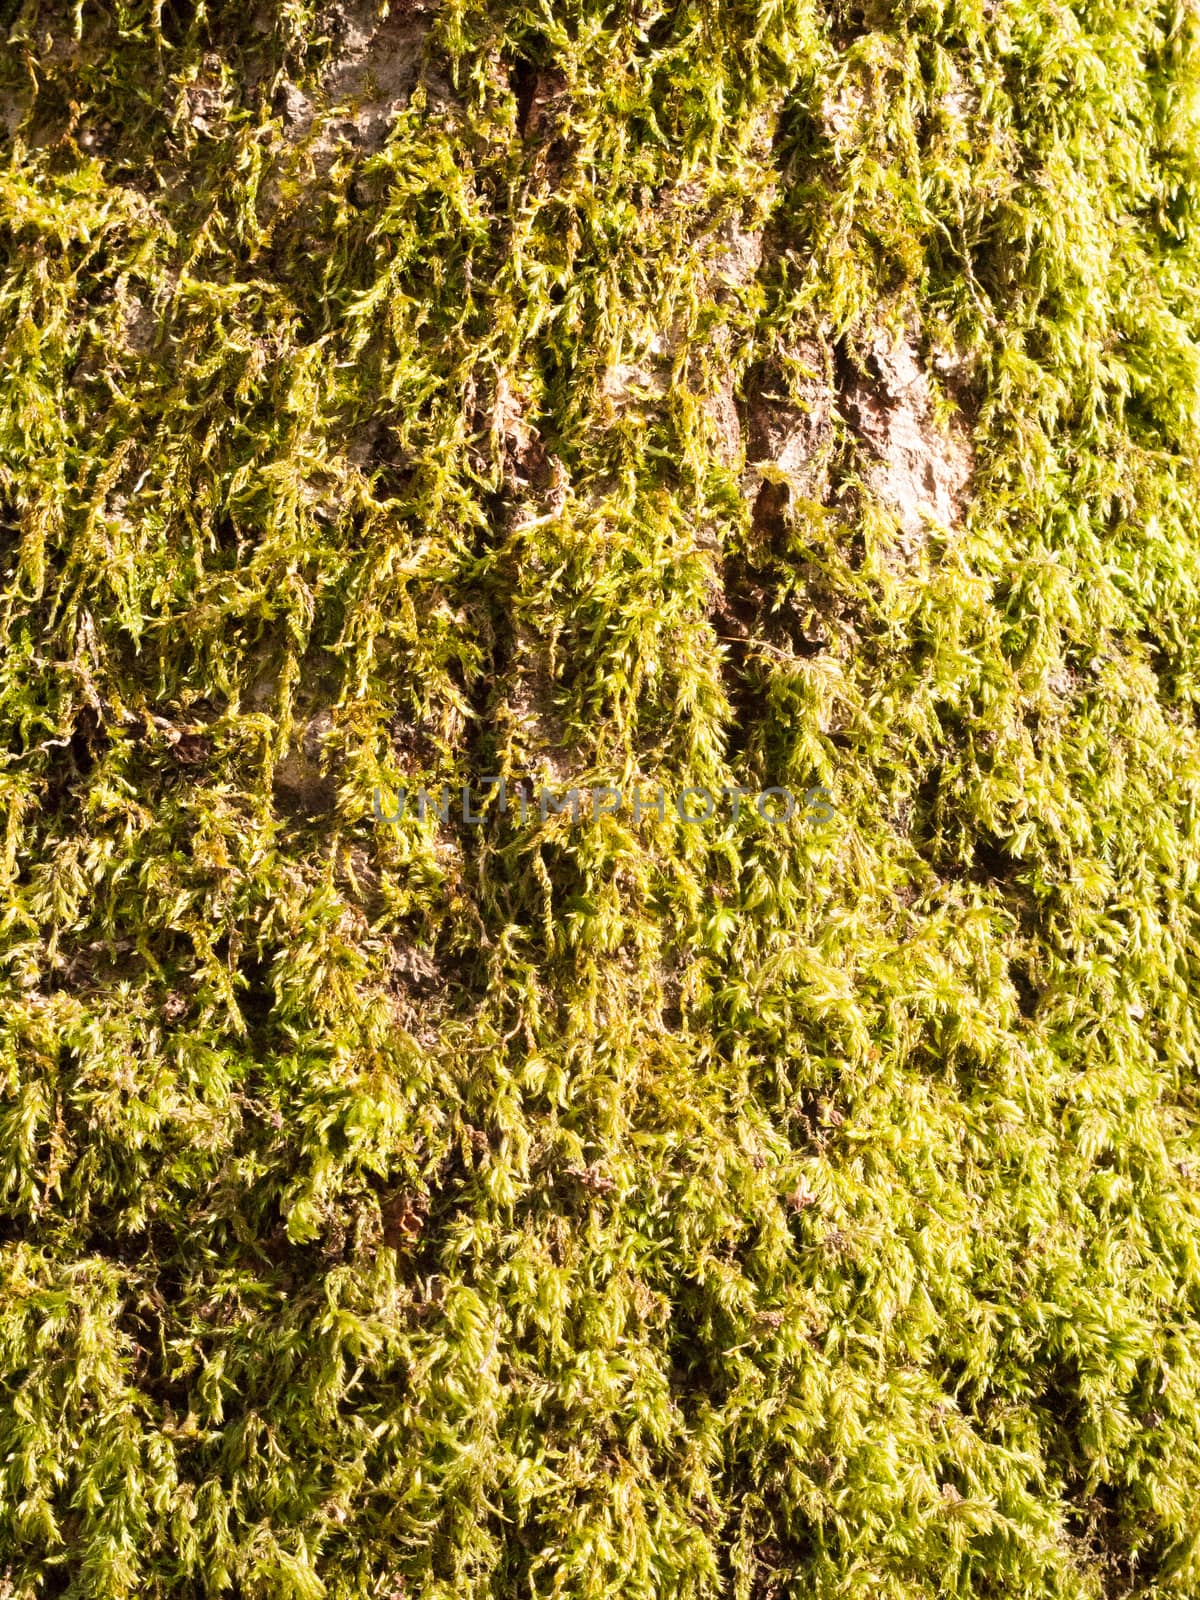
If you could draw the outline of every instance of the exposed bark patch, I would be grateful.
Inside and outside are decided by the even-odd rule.
[[[562,132],[562,111],[566,102],[567,81],[561,72],[547,71],[534,74],[523,109],[519,129],[526,140],[535,140],[552,148],[557,145]]]
[[[647,347],[647,360],[636,362],[615,362],[606,368],[599,386],[600,397],[615,409],[622,410],[627,404],[664,397],[669,389],[669,362],[672,352],[671,340],[658,333]]]
[[[699,339],[679,324],[659,330],[638,360],[613,364],[604,372],[599,395],[614,408],[659,400],[669,393],[674,379],[679,379],[697,397],[712,425],[716,458],[729,470],[740,470],[744,457],[742,422],[737,399],[737,337],[731,322],[721,318],[706,339]],[[767,221],[776,195],[773,182],[766,182],[740,216],[706,220],[703,214],[703,186],[690,179],[670,187],[659,201],[661,211],[678,215],[685,224],[695,221],[694,237],[701,277],[707,294],[720,305],[736,311],[745,304],[745,295],[757,281],[763,267]],[[749,141],[767,170],[775,131],[774,117],[763,113]]]
[[[320,122],[312,153],[318,158],[331,155],[339,138],[367,151],[382,149],[394,118],[405,109],[420,73],[423,44],[429,29],[432,6],[411,3],[394,6],[387,18],[380,18],[375,3],[337,11],[342,27],[341,48],[322,74],[314,97],[286,80],[277,91],[277,106],[293,143],[303,142]]]
[[[828,452],[833,430],[833,390],[827,352],[816,339],[803,340],[787,353],[785,363],[753,372],[745,386],[744,425],[746,440],[746,467],[743,477],[743,493],[754,502],[754,523],[764,531],[779,521],[793,495],[816,500],[824,499],[828,486]]]
[[[378,20],[375,7],[357,8],[347,14],[342,56],[322,80],[321,89],[331,105],[348,106],[354,128],[368,147],[377,148],[383,144],[392,119],[404,109],[419,74],[422,47],[430,22],[424,7],[399,6],[384,20]]]
[[[733,470],[741,466],[743,455],[742,426],[737,402],[729,328],[720,326],[704,349],[690,340],[687,379],[713,425],[716,454],[724,466]],[[673,363],[685,340],[678,327],[654,335],[640,360],[613,363],[606,369],[599,385],[599,396],[615,410],[664,398],[671,390]],[[733,221],[715,232],[708,274],[709,291],[719,298],[738,293],[752,284],[761,267],[763,255],[763,231],[746,228]]]
[[[308,721],[298,742],[292,746],[274,769],[273,785],[276,802],[282,811],[292,815],[317,816],[332,810],[336,800],[335,786],[325,769],[322,744],[334,725],[329,711],[320,711]]]
[[[30,98],[28,94],[0,91],[0,134],[10,140],[15,138],[17,132],[29,111]]]
[[[508,726],[508,735],[518,759],[515,764],[537,781],[542,774],[554,785],[563,785],[571,775],[569,755],[565,748],[565,730],[554,702],[554,687],[549,644],[526,629],[518,627],[514,641],[513,682],[501,715]]]
[[[901,548],[906,558],[913,555],[932,524],[948,530],[959,521],[972,466],[971,448],[962,427],[942,427],[935,418],[929,381],[908,338],[878,333],[870,344],[866,373],[850,372],[841,400],[845,416],[874,457],[865,474],[872,489],[897,515],[902,534]]]
[[[565,500],[566,472],[561,461],[547,451],[538,429],[528,420],[532,404],[529,395],[518,388],[507,374],[500,374],[490,414],[493,450],[502,464],[506,486],[514,495],[532,487],[547,499],[552,511],[560,510]]]
[[[401,1010],[404,1002],[424,1000],[444,987],[443,976],[437,963],[428,951],[398,936],[391,943],[389,965],[389,987],[393,995],[401,1000]]]
[[[224,81],[221,58],[214,52],[209,52],[204,57],[199,74],[184,90],[184,115],[189,126],[198,133],[213,136],[221,132],[235,103],[231,87]]]
[[[150,351],[161,322],[155,311],[137,296],[131,296],[126,307],[125,344],[130,353],[136,356],[144,356]]]
[[[168,306],[177,289],[179,272],[172,268],[163,268],[161,286],[149,301],[128,290],[120,302],[123,316],[123,342],[128,353],[135,358],[147,357],[163,336]]]
[[[706,412],[714,425],[718,457],[727,468],[738,470],[742,464],[744,452],[743,434],[736,392],[736,384],[730,368],[729,329],[721,328],[716,350],[721,376],[715,389],[704,402]],[[724,228],[719,236],[720,247],[713,263],[713,280],[718,292],[739,294],[753,284],[761,269],[764,252],[764,238],[762,228],[748,229],[735,222]]]

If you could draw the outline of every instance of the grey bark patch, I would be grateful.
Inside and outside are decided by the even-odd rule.
[[[870,487],[896,515],[901,531],[901,550],[907,557],[913,554],[931,526],[950,529],[959,521],[973,464],[970,444],[962,426],[942,426],[936,421],[929,380],[908,337],[878,333],[871,342],[869,363],[872,375],[851,381],[841,401],[848,420],[872,455],[864,475]]]
[[[163,275],[165,289],[149,302],[136,293],[127,292],[122,308],[124,313],[123,330],[125,348],[132,357],[146,357],[163,334],[165,306],[176,290],[179,273],[168,268]]]
[[[744,460],[742,422],[737,399],[737,335],[729,320],[720,319],[705,340],[686,334],[680,323],[661,327],[635,359],[611,364],[602,375],[598,394],[614,413],[636,405],[651,406],[663,400],[678,381],[699,401],[712,427],[712,446],[718,462],[731,471],[740,471]],[[704,216],[704,186],[692,179],[675,184],[660,202],[660,209],[688,220],[695,214],[694,251],[700,280],[706,293],[721,306],[742,309],[763,267],[767,225],[775,197],[774,182],[765,183],[744,206],[741,216],[726,216],[720,221]],[[775,130],[774,117],[763,112],[754,129],[751,147],[766,164]]]
[[[518,98],[518,129],[524,139],[551,142],[561,131],[561,113],[566,101],[567,81],[561,72],[552,70],[534,73],[530,81],[527,94]]]
[[[323,755],[323,741],[334,725],[329,711],[322,711],[308,721],[299,740],[276,765],[273,775],[273,787],[276,801],[282,810],[294,815],[315,816],[333,810],[336,800],[336,787],[325,770]]]
[[[201,73],[183,90],[186,119],[190,126],[200,134],[215,135],[226,122],[234,104],[231,88],[223,80],[220,56],[210,51],[203,59]]]
[[[29,110],[30,98],[28,94],[0,92],[0,131],[10,140],[14,139]]]
[[[668,341],[661,335],[657,335],[647,350],[650,361],[613,363],[606,368],[600,382],[598,392],[601,399],[610,404],[615,414],[624,410],[627,405],[663,398],[670,388],[669,373],[670,350]]]
[[[313,155],[331,154],[339,136],[371,152],[382,148],[393,120],[405,109],[420,75],[423,45],[430,26],[430,8],[411,4],[398,6],[382,19],[375,4],[339,9],[335,17],[341,24],[340,50],[326,66],[312,95],[287,80],[277,89],[279,109],[292,142],[302,142],[316,129]]]
[[[834,393],[829,352],[816,338],[800,340],[769,368],[752,374],[745,387],[743,425],[746,441],[746,466],[742,482],[743,494],[753,502],[755,522],[761,525],[780,515],[793,496],[822,501],[828,488],[828,455],[833,433]]]
[[[438,987],[440,980],[439,967],[428,952],[397,936],[392,942],[390,967],[393,981],[419,993],[427,993]]]
[[[719,248],[713,263],[712,279],[718,288],[735,294],[745,290],[755,281],[762,266],[764,250],[763,228],[748,229],[735,222],[723,229],[719,237]],[[716,388],[703,402],[716,434],[718,458],[730,469],[740,469],[744,458],[744,442],[735,381],[728,369],[729,329],[723,328],[719,334],[720,346],[717,352],[724,373]]]
[[[331,104],[351,106],[351,121],[368,146],[378,148],[384,141],[389,123],[406,105],[419,72],[421,48],[429,25],[425,16],[402,11],[375,25],[353,18],[346,36],[346,53],[321,85]]]
[[[516,633],[512,682],[500,719],[507,729],[509,743],[521,766],[532,773],[538,770],[553,784],[564,784],[571,775],[569,755],[565,747],[566,733],[554,702],[554,682],[550,646],[525,627],[518,627]]]

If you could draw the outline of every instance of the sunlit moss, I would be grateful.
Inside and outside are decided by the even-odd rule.
[[[1197,198],[1200,52],[1192,6],[686,0],[665,4],[359,6],[0,4],[0,1136],[0,1595],[816,1600],[1094,1600],[1200,1591],[1200,1144],[1196,1099],[1200,877]],[[374,789],[476,783],[486,775],[590,785],[828,786],[834,817],[775,829],[746,807],[701,826],[647,817],[375,821]],[[903,341],[929,377],[929,431],[969,459],[970,479],[944,525],[906,530],[854,405],[877,404],[881,338]],[[810,430],[812,470],[744,461],[760,405]]]

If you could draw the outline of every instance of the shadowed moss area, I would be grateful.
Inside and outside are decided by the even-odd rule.
[[[4,1600],[402,1600],[1099,1600],[1200,1595],[1200,473],[1200,14],[1188,0],[915,0],[356,4],[0,1],[0,1587]],[[674,814],[387,813],[397,791],[476,784],[490,774],[527,785],[828,790],[831,808],[771,825],[748,803],[692,824]]]

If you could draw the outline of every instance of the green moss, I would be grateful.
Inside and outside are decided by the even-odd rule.
[[[393,8],[0,4],[0,802],[0,1594],[16,1597],[721,1597],[737,1600],[1094,1600],[1200,1591],[1200,1130],[1196,1094],[1200,885],[1198,33],[1188,5],[716,3]],[[375,822],[373,791],[546,773],[584,784],[828,785],[833,819],[768,829],[747,808],[697,828],[646,818]],[[907,531],[856,408],[879,405],[882,337],[908,338],[971,478],[949,527]],[[742,475],[757,408],[808,419],[821,473]]]

